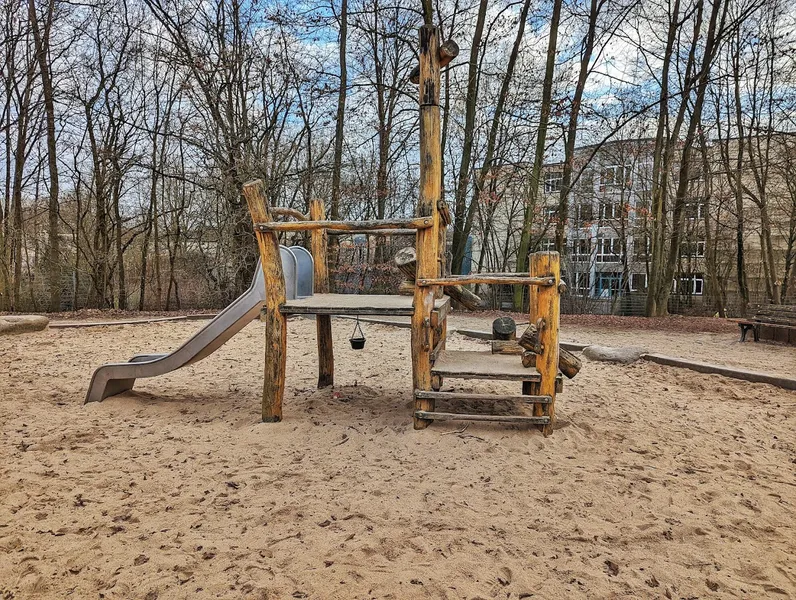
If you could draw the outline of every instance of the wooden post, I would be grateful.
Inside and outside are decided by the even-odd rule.
[[[441,170],[442,158],[441,153],[439,96],[440,78],[438,49],[440,36],[436,27],[422,26],[419,31],[420,51],[419,107],[420,117],[420,173],[417,217],[432,216],[433,227],[418,230],[416,238],[417,262],[417,278],[439,276],[438,246],[439,240],[439,222],[438,203],[441,198],[442,175]],[[411,340],[414,390],[430,391],[432,387],[430,354],[432,349],[431,313],[434,307],[435,286],[426,287],[416,286],[414,294],[414,309],[411,325],[412,342]],[[434,411],[434,400],[415,398],[415,410]],[[414,417],[414,429],[425,429],[432,421]]]
[[[551,404],[534,404],[533,416],[542,416],[546,414],[551,418],[549,424],[541,426],[545,436],[551,434],[555,416],[556,377],[558,373],[559,351],[559,331],[560,313],[559,290],[558,285],[560,281],[560,255],[556,252],[538,252],[530,255],[530,276],[551,277],[555,278],[555,286],[531,286],[530,303],[530,319],[537,324],[537,333],[540,344],[544,351],[536,355],[536,368],[541,377],[537,394],[551,396]]]
[[[316,324],[318,355],[318,388],[332,386],[334,382],[334,358],[332,338],[331,315],[316,315]],[[324,228],[310,231],[311,252],[314,260],[314,293],[329,293],[328,257],[327,250],[327,233]],[[310,220],[317,221],[325,220],[325,209],[323,201],[319,199],[313,199],[310,203]]]
[[[265,362],[262,407],[262,421],[267,422],[278,422],[282,420],[282,403],[285,387],[287,338],[286,319],[280,310],[280,306],[285,303],[285,284],[279,248],[279,243],[276,233],[256,232],[262,267],[264,273],[265,295]],[[254,223],[271,221],[271,216],[261,180],[247,182],[242,188],[252,219]]]

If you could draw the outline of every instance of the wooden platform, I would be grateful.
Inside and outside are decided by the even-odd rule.
[[[540,382],[540,376],[536,369],[523,367],[519,356],[494,354],[489,351],[460,351],[446,350],[438,358],[432,367],[432,374],[440,375],[446,378],[503,380]]]
[[[339,315],[374,315],[411,316],[413,312],[413,297],[398,295],[370,295],[348,294],[314,294],[313,296],[287,301],[280,309],[282,313],[287,315],[304,314]],[[436,301],[435,307],[439,308],[451,300],[445,295],[442,299]]]

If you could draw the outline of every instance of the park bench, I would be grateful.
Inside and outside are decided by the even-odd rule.
[[[740,329],[740,342],[745,341],[748,332],[752,331],[755,342],[766,340],[781,342],[792,345],[796,345],[796,305],[767,305],[760,308],[752,319],[738,321]]]

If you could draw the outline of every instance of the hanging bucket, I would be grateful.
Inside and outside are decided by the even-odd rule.
[[[357,317],[356,323],[351,337],[349,341],[353,350],[360,350],[364,348],[366,339],[360,325],[359,321],[359,317]]]

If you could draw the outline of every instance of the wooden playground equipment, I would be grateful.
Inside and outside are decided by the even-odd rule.
[[[421,430],[435,420],[466,420],[522,422],[538,425],[546,435],[551,434],[555,415],[555,396],[562,383],[559,373],[559,296],[562,290],[559,255],[553,251],[531,254],[529,275],[498,273],[444,276],[445,227],[450,219],[442,194],[440,127],[440,60],[450,60],[450,43],[440,48],[437,28],[426,26],[420,28],[419,94],[420,102],[420,175],[417,214],[416,218],[369,221],[326,221],[323,202],[313,199],[308,216],[292,210],[269,208],[260,180],[247,183],[243,190],[254,225],[265,279],[265,370],[261,418],[268,423],[281,421],[286,369],[286,316],[298,314],[316,314],[319,365],[318,387],[330,386],[334,381],[331,315],[374,315],[411,316],[411,348],[414,397],[414,427]],[[330,294],[327,266],[327,232],[382,234],[406,233],[406,229],[416,234],[416,263],[412,296]],[[446,351],[447,321],[451,295],[457,296],[466,284],[513,284],[530,286],[530,327],[518,342],[510,340],[490,352]],[[284,277],[280,260],[278,233],[289,231],[309,231],[315,271],[315,294],[307,298],[286,301]],[[481,402],[509,400],[533,404],[533,416],[473,414],[434,411],[436,400],[467,400]],[[522,381],[522,395],[475,394],[441,391],[444,378]],[[291,218],[295,221],[275,221],[275,216]]]

